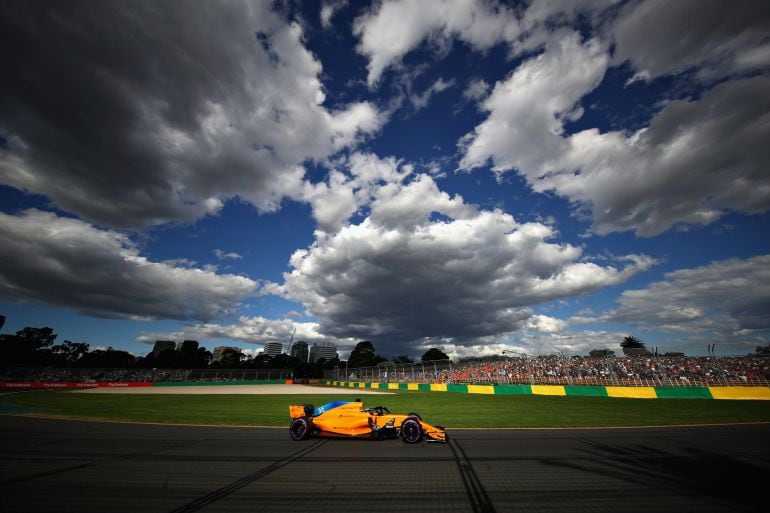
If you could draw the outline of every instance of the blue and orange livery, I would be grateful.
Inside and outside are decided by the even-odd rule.
[[[345,437],[375,439],[401,438],[405,443],[417,443],[424,440],[428,442],[446,442],[447,438],[444,427],[431,425],[423,421],[418,413],[400,414],[393,414],[384,406],[365,408],[363,402],[357,400],[351,402],[335,401],[316,408],[312,405],[290,405],[289,410],[292,420],[289,431],[292,439],[298,441],[313,437]]]

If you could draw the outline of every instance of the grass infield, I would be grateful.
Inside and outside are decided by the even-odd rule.
[[[685,425],[732,423],[770,422],[770,404],[766,401],[725,401],[694,399],[672,399],[658,400],[581,397],[469,395],[408,391],[397,391],[391,396],[362,396],[366,406],[385,405],[394,413],[418,412],[428,422],[452,428],[517,428]],[[317,406],[335,400],[353,400],[356,396],[322,395],[177,395],[81,394],[59,391],[45,391],[6,396],[6,400],[20,407],[35,408],[38,414],[72,418],[181,424],[275,426],[284,427],[289,425],[288,404],[313,404]]]

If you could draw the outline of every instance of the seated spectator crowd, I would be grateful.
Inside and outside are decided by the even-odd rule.
[[[402,382],[466,384],[550,384],[575,385],[667,386],[770,385],[770,357],[749,356],[735,357],[639,356],[609,357],[565,357],[552,355],[523,358],[501,358],[492,360],[474,361],[470,360],[453,363],[448,361],[385,365],[363,369],[349,369],[347,378],[340,376],[342,380],[381,382]]]

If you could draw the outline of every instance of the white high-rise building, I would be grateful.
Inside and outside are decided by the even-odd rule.
[[[332,342],[321,342],[319,343],[314,343],[310,350],[310,363],[316,363],[321,359],[332,360],[337,358],[337,348]]]
[[[277,342],[270,342],[265,345],[263,352],[271,358],[283,354],[283,347],[281,343]]]

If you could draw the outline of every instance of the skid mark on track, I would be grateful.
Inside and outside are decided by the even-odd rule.
[[[495,509],[489,498],[483,485],[461,445],[453,438],[449,440],[448,444],[454,455],[455,460],[458,466],[472,509],[474,513],[495,513]]]
[[[102,465],[118,461],[127,460],[167,450],[174,449],[204,441],[204,439],[190,441],[178,442],[154,449],[126,454],[104,459],[97,460],[53,470],[13,478],[0,481],[0,486],[37,479],[80,469]]]
[[[254,472],[239,479],[194,501],[173,510],[169,513],[189,513],[197,511],[227,496],[249,484],[254,482],[274,472],[321,447],[329,441],[327,440],[319,440],[312,445],[292,454],[284,459],[278,461],[267,467]]]

